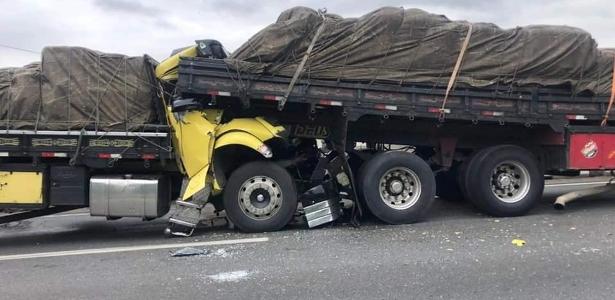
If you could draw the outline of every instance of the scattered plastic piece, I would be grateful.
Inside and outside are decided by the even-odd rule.
[[[173,252],[171,252],[171,256],[174,257],[194,256],[201,255],[205,255],[209,254],[210,251],[206,249],[199,249],[190,247],[186,247]]]
[[[515,246],[521,247],[525,245],[526,243],[526,241],[519,239],[513,239],[512,242]]]

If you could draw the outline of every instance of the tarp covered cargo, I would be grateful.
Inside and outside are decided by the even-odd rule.
[[[331,14],[324,14],[325,19],[315,10],[303,7],[296,7],[283,12],[275,23],[261,30],[238,49],[227,62],[234,68],[249,72],[293,76],[320,26],[324,23],[322,33],[316,40],[304,70],[302,78],[334,79],[356,81],[389,81],[397,83],[420,82],[446,85],[462,52],[462,59],[456,83],[479,87],[501,84],[555,86],[567,86],[574,92],[588,91],[600,95],[609,94],[613,75],[613,53],[599,49],[589,33],[573,27],[541,25],[502,29],[493,24],[452,21],[441,15],[432,14],[421,10],[385,7],[358,18],[344,18]],[[461,51],[466,38],[470,38],[465,51]]]
[[[37,121],[38,111],[41,103],[40,84],[40,63],[33,63],[20,68],[14,68],[0,69],[0,121],[0,128],[26,128],[29,124],[33,124]]]
[[[57,130],[79,129],[83,128],[103,130],[138,130],[144,125],[153,123],[156,118],[156,86],[152,63],[147,57],[132,57],[116,54],[109,54],[78,47],[46,47],[42,53],[42,62],[24,67],[0,70],[0,128],[22,129]]]

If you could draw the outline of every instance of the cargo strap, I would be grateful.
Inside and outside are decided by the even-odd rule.
[[[301,62],[297,68],[285,93],[282,99],[278,104],[278,109],[281,110],[284,108],[285,104],[293,89],[298,79],[303,71],[305,65],[314,47],[316,42],[324,29],[326,22],[326,11],[320,9],[318,12],[322,18],[322,22],[320,26],[317,30],[304,56],[303,57]]]
[[[612,78],[611,93],[610,98],[607,109],[604,116],[602,121],[601,124],[602,127],[606,126],[612,106],[615,101],[615,54],[613,57],[613,67]]]
[[[468,27],[468,31],[465,38],[451,76],[449,80],[443,101],[440,111],[440,115],[439,119],[442,120],[444,119],[445,111],[445,107],[450,93],[457,79],[465,53],[469,45],[469,42],[472,35],[472,31],[473,27],[472,23],[469,23]]]

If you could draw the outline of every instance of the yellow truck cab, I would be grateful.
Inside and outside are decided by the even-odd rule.
[[[177,211],[170,218],[170,226],[165,233],[177,235],[189,235],[199,222],[200,211],[212,196],[219,195],[226,189],[223,206],[230,221],[245,231],[270,231],[280,229],[290,221],[297,207],[297,194],[293,178],[285,169],[273,160],[275,152],[270,145],[279,143],[274,140],[284,140],[285,127],[272,125],[262,117],[244,118],[235,118],[223,122],[223,109],[210,109],[196,99],[185,99],[169,97],[163,101],[167,104],[167,118],[172,131],[173,142],[179,168],[185,176]],[[199,56],[218,58],[224,58],[225,54],[215,40],[198,41],[196,46],[188,47],[178,52],[159,64],[155,71],[156,77],[172,87],[178,76],[178,64],[182,58]],[[331,209],[325,208],[328,213],[320,214],[333,220]]]

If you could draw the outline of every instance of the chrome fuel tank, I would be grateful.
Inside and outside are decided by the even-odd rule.
[[[93,176],[90,180],[89,198],[90,202],[90,214],[93,216],[104,216],[112,218],[117,217],[140,217],[144,219],[151,219],[160,217],[167,213],[169,209],[170,199],[170,190],[168,180],[162,176],[143,176],[115,175],[113,176]]]

